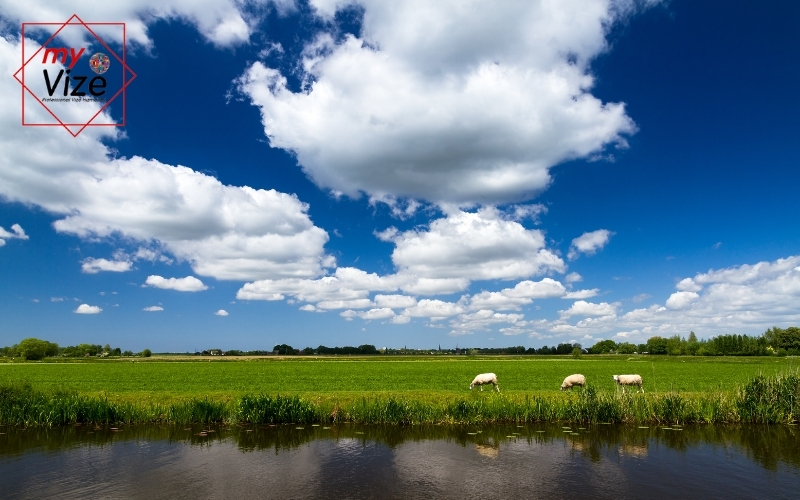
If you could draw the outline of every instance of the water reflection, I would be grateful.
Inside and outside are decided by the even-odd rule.
[[[4,497],[97,497],[198,498],[255,496],[273,498],[460,498],[469,497],[496,498],[603,498],[748,497],[795,498],[800,484],[800,434],[796,426],[763,426],[641,427],[604,425],[588,426],[433,426],[421,427],[344,425],[325,427],[312,425],[187,427],[156,426],[33,428],[22,430],[0,426],[0,461]]]

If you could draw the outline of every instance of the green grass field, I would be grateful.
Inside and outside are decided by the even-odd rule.
[[[627,356],[588,357],[583,359],[544,357],[318,358],[201,360],[183,357],[128,360],[85,360],[62,362],[0,363],[0,425],[61,425],[75,423],[241,423],[344,422],[410,424],[518,422],[650,423],[793,423],[800,412],[800,378],[793,358],[698,358]],[[612,379],[612,374],[639,373],[644,379],[645,394],[620,394]],[[484,372],[496,372],[503,393],[467,389],[474,375]],[[575,373],[586,374],[590,387],[563,394],[558,391],[563,377]]]
[[[41,390],[64,389],[90,395],[106,395],[111,398],[125,400],[148,400],[162,402],[190,397],[232,398],[247,394],[296,394],[306,397],[349,399],[372,394],[405,396],[424,399],[469,395],[468,385],[477,373],[496,372],[502,392],[509,394],[537,394],[557,392],[564,377],[574,373],[584,373],[590,385],[601,391],[615,391],[612,374],[636,373],[643,375],[645,392],[709,393],[732,391],[757,374],[772,375],[797,367],[794,358],[625,356],[586,356],[582,359],[547,357],[423,358],[305,358],[196,361],[192,358],[153,358],[146,360],[110,360],[63,363],[0,363],[0,384],[26,382]]]

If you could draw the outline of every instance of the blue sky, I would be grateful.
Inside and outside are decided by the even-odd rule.
[[[796,198],[800,104],[800,36],[794,28],[800,7],[784,1],[766,8],[740,2],[570,0],[562,2],[507,2],[501,7],[474,2],[357,1],[199,2],[192,4],[130,0],[107,5],[37,1],[0,3],[0,100],[0,344],[9,345],[31,335],[63,344],[108,343],[135,350],[267,349],[280,342],[297,347],[370,344],[395,347],[546,345],[576,341],[588,346],[601,339],[640,342],[654,335],[748,333],[800,323],[800,236]],[[125,128],[89,127],[75,138],[62,127],[21,127],[19,84],[12,76],[21,66],[20,23],[65,21],[74,13],[87,22],[126,22],[128,64],[137,76],[128,89]],[[54,44],[100,50],[75,28]],[[122,110],[117,100],[95,122],[118,123]],[[64,104],[61,113],[82,116],[96,104]],[[41,92],[40,67],[26,72],[32,93]],[[38,103],[26,101],[26,117],[49,120]],[[26,52],[48,36],[27,31]],[[105,34],[111,47],[121,46],[112,29]]]

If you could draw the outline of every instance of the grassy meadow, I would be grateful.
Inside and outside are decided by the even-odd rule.
[[[714,422],[794,420],[798,389],[795,361],[792,357],[695,357],[640,356],[530,357],[448,357],[322,357],[197,359],[193,357],[155,357],[145,360],[83,360],[76,362],[50,362],[0,363],[0,423],[95,421],[241,421],[262,422],[342,420],[363,422],[412,423],[495,421],[657,421],[666,420]],[[766,386],[754,386],[746,402],[744,388],[762,376],[771,381],[789,374],[792,386],[779,385],[775,398],[784,398],[778,417],[754,417],[765,400]],[[643,376],[646,395],[620,395],[611,378],[612,374],[638,373]],[[497,373],[502,393],[467,389],[474,375],[484,372]],[[558,393],[562,379],[575,372],[587,376],[589,390],[566,394]],[[74,409],[61,414],[53,401],[58,399]],[[43,408],[38,417],[27,415],[36,404]],[[98,404],[93,413],[81,413],[86,405]]]

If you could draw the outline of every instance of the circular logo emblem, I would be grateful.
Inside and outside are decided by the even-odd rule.
[[[94,73],[98,74],[102,74],[106,72],[109,68],[110,64],[110,60],[108,56],[102,53],[96,53],[89,59],[89,63],[91,68]]]

